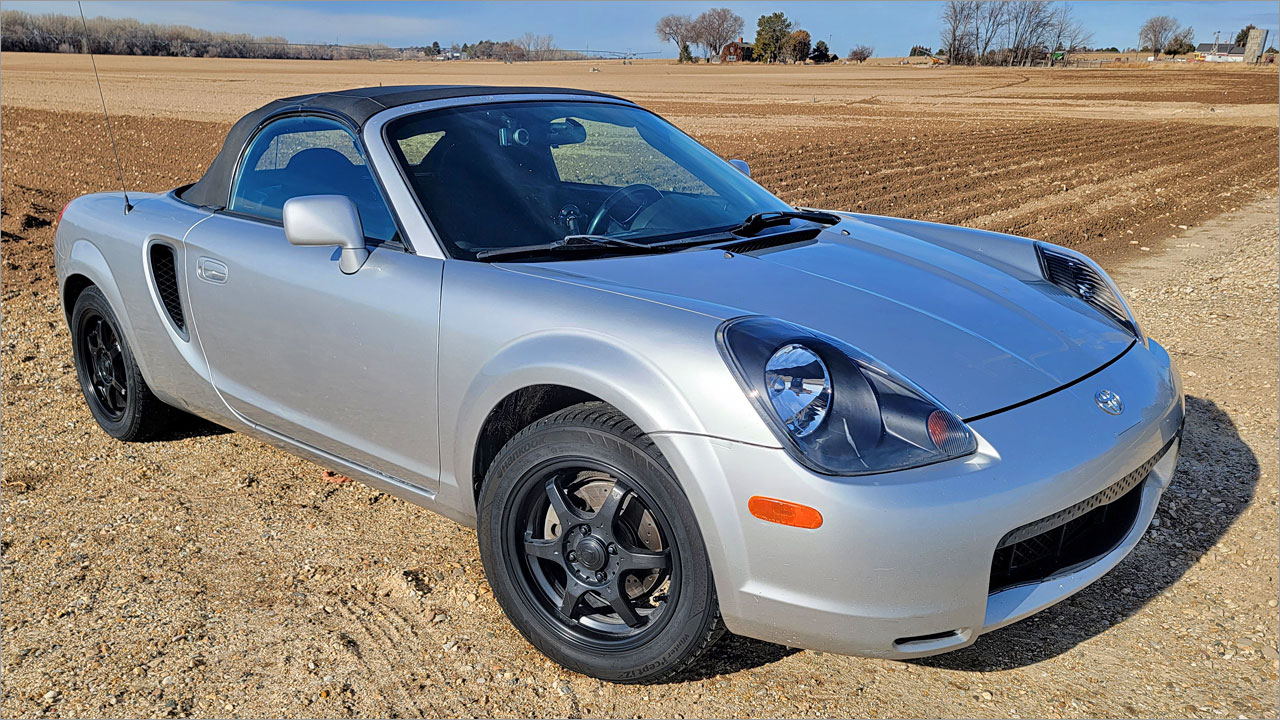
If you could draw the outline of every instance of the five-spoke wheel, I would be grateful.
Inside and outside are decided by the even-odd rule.
[[[526,558],[520,568],[530,589],[539,595],[545,609],[556,614],[576,636],[587,641],[620,641],[654,631],[663,616],[664,602],[679,586],[678,564],[668,549],[670,532],[662,530],[668,521],[637,489],[637,484],[616,469],[581,459],[565,459],[532,470],[536,477],[525,484],[525,497],[519,500],[520,511],[512,515],[512,540],[519,543]]]
[[[679,672],[715,641],[722,631],[705,547],[687,499],[654,444],[613,407],[593,401],[568,408],[534,422],[509,441],[496,456],[481,488],[479,530],[482,559],[496,598],[518,629],[544,653],[566,666],[592,676],[620,682],[652,682]]]

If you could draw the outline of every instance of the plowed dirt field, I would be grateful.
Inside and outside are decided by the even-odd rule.
[[[236,117],[270,99],[317,89],[430,82],[574,86],[616,92],[654,108],[726,157],[744,157],[760,183],[794,204],[897,215],[994,229],[1071,244],[1102,259],[1134,303],[1145,330],[1168,345],[1183,369],[1188,397],[1188,438],[1173,488],[1160,507],[1159,524],[1117,570],[1072,599],[958,653],[913,663],[834,657],[730,637],[686,677],[652,688],[612,686],[562,671],[521,640],[487,592],[472,531],[359,485],[329,483],[318,468],[249,439],[199,424],[167,441],[130,445],[108,441],[83,406],[54,284],[52,237],[59,210],[76,195],[118,185],[87,57],[4,54],[0,87],[0,301],[4,306],[0,358],[0,715],[18,716],[1038,716],[1275,716],[1277,703],[1277,170],[1277,74],[1216,69],[1043,71],[900,68],[683,68],[661,63],[561,64],[284,62],[98,58],[129,187],[163,190],[197,179]]]

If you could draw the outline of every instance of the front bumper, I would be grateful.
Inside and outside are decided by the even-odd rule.
[[[654,438],[686,485],[708,546],[721,608],[728,628],[735,633],[796,647],[875,657],[909,658],[944,652],[972,644],[980,634],[1022,619],[1081,590],[1120,562],[1141,539],[1174,472],[1184,411],[1180,380],[1162,346],[1138,344],[1100,373],[1033,403],[970,423],[979,438],[979,452],[968,458],[905,471],[853,478],[823,477],[804,469],[782,450],[696,436],[656,433]],[[1087,500],[1143,466],[1168,446],[1134,491],[1136,510],[1114,546],[1096,556],[1036,579],[991,592],[993,555],[1008,532]],[[764,522],[745,512],[752,495],[775,497],[819,508],[825,520],[820,529],[806,530]],[[1126,407],[1118,417],[1102,412],[1093,397],[1102,387],[1120,394]]]

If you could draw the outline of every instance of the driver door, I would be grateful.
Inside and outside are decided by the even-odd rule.
[[[219,395],[236,415],[287,440],[327,453],[399,480],[434,489],[439,475],[436,403],[437,326],[443,262],[407,252],[398,240],[396,227],[353,138],[344,126],[327,118],[293,117],[275,121],[258,133],[245,154],[228,208],[194,227],[186,239],[187,276],[193,306],[194,326]],[[336,248],[292,246],[285,237],[279,212],[287,198],[315,194],[344,194],[356,203],[371,252],[364,266],[349,276],[338,269]]]

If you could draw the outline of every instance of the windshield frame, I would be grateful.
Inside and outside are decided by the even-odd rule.
[[[372,116],[362,131],[373,162],[380,171],[394,173],[399,181],[393,193],[393,204],[398,214],[410,212],[415,216],[413,222],[404,221],[405,229],[413,239],[419,254],[438,258],[485,262],[454,252],[441,236],[417,192],[412,189],[405,167],[392,146],[389,130],[394,122],[408,116],[468,106],[495,106],[553,102],[569,104],[585,103],[614,105],[645,112],[664,123],[689,141],[705,149],[716,157],[720,157],[680,128],[657,113],[631,101],[608,96],[576,94],[571,91],[504,95],[482,95],[414,103],[388,109]],[[681,236],[690,237],[727,231],[732,225],[692,229],[685,233],[647,238],[656,242]],[[789,210],[794,208],[771,192],[755,184]],[[423,236],[423,242],[416,241],[419,235]],[[748,182],[755,182],[744,176]]]

